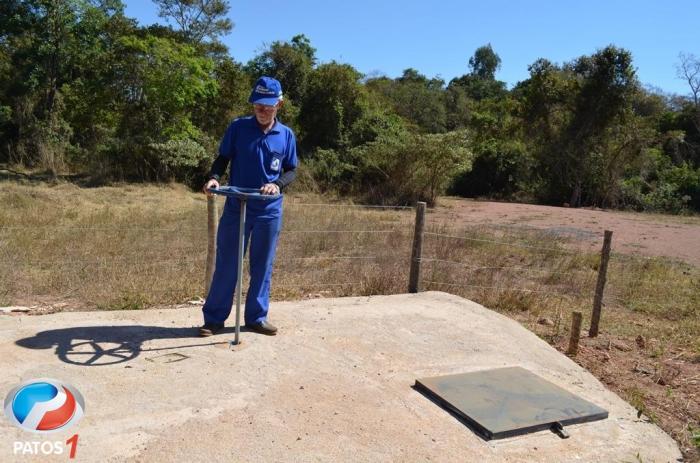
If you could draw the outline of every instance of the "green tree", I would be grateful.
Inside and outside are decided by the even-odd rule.
[[[223,135],[230,122],[235,118],[249,113],[251,109],[248,99],[254,81],[245,71],[243,65],[229,58],[216,62],[213,74],[217,84],[218,92],[208,92],[194,104],[192,112],[192,122],[206,132],[209,136],[218,141]]]
[[[109,28],[115,18],[122,17],[123,5],[118,1],[87,2],[75,0],[58,1],[42,0],[29,0],[21,2],[4,2],[0,16],[0,55],[5,57],[6,69],[11,69],[9,78],[0,85],[0,106],[4,107],[4,123],[0,127],[3,136],[2,151],[8,160],[33,165],[40,165],[54,172],[62,168],[69,153],[75,150],[77,144],[91,136],[81,127],[74,127],[71,119],[77,115],[71,106],[74,101],[83,102],[93,101],[106,82],[96,83],[99,79],[95,61],[106,53],[109,47]],[[107,105],[101,104],[95,108],[102,108]]]
[[[306,95],[302,103],[299,118],[299,125],[303,145],[309,150],[316,148],[340,148],[348,146],[354,125],[362,118],[368,109],[367,91],[360,83],[361,74],[350,65],[332,62],[318,66],[310,75]]]
[[[315,50],[310,44],[309,40],[303,34],[293,37],[291,42],[285,42],[277,41],[272,43],[269,48],[252,59],[246,66],[247,72],[254,78],[265,75],[277,78],[281,83],[286,96],[299,105],[303,99],[306,91],[309,78],[316,60],[315,55]]]
[[[13,64],[15,77],[7,88],[5,98],[12,110],[12,131],[16,137],[11,143],[10,154],[13,161],[42,166],[54,173],[63,167],[65,154],[70,144],[71,131],[62,115],[64,108],[60,87],[65,83],[74,60],[70,52],[74,47],[75,37],[73,33],[79,14],[77,2],[57,2],[36,0],[23,2],[11,2],[5,5],[7,17],[3,21],[3,42],[8,45],[6,49]]]
[[[684,129],[686,136],[684,141],[693,153],[686,159],[691,162],[695,167],[700,166],[700,59],[693,55],[681,53],[679,57],[680,62],[677,66],[677,71],[678,77],[684,80],[688,84],[690,91],[690,99],[689,103],[683,104],[681,117],[685,126]]]
[[[470,115],[473,108],[472,101],[463,87],[455,85],[451,85],[446,88],[444,96],[445,102],[446,122],[446,126],[449,131],[462,129],[468,127],[470,119]]]
[[[315,66],[317,63],[316,52],[316,48],[312,47],[309,38],[303,34],[299,34],[292,37],[291,42],[292,46],[299,51],[305,55],[310,61],[312,66]]]
[[[495,73],[500,69],[501,63],[501,58],[494,52],[490,43],[476,49],[474,55],[469,60],[470,74],[481,79],[488,80],[495,80]]]
[[[224,0],[152,0],[159,7],[159,16],[169,21],[173,20],[186,40],[197,44],[202,43],[206,37],[214,42],[218,41],[219,37],[227,34],[233,29],[233,23],[226,16],[230,8],[228,1]]]
[[[437,78],[429,79],[412,68],[404,70],[402,76],[394,80],[383,78],[371,79],[366,82],[366,86],[374,92],[381,95],[383,101],[390,105],[392,110],[409,122],[413,124],[415,129],[422,132],[431,133],[445,132],[447,127],[447,116],[445,104],[444,80]]]
[[[645,144],[640,137],[633,137],[635,130],[627,130],[637,124],[632,104],[639,88],[629,51],[609,46],[590,56],[583,56],[561,68],[545,60],[537,60],[530,68],[531,78],[514,89],[514,93],[523,98],[523,112],[526,129],[537,164],[536,176],[539,180],[536,189],[543,200],[557,204],[568,203],[575,207],[585,203],[612,203],[618,195],[615,191],[624,163],[639,154],[639,146]]]
[[[490,44],[478,48],[469,60],[470,73],[454,79],[449,84],[450,87],[457,86],[461,87],[467,94],[471,98],[478,101],[488,98],[501,98],[505,96],[506,92],[506,87],[504,82],[495,80],[495,74],[500,67],[501,61],[500,57],[495,53]]]
[[[355,167],[352,178],[352,192],[364,201],[381,204],[413,204],[417,201],[425,201],[432,207],[438,196],[444,193],[454,177],[470,167],[472,159],[468,144],[467,131],[456,131],[442,134],[410,134],[400,137],[382,137],[372,142],[353,148],[349,154]]]
[[[638,83],[632,63],[632,55],[627,51],[613,46],[609,46],[590,57],[579,58],[572,66],[572,72],[581,77],[579,91],[574,103],[574,112],[572,120],[566,130],[566,142],[562,153],[564,173],[563,180],[571,192],[569,203],[575,206],[581,205],[584,183],[592,179],[590,175],[595,166],[594,153],[598,152],[598,145],[603,143],[607,129],[616,124],[625,124],[630,108],[631,98],[638,88]]]
[[[168,39],[148,35],[143,38],[131,36],[121,38],[117,44],[117,52],[122,58],[115,70],[115,90],[119,92],[120,118],[118,129],[118,143],[113,152],[112,160],[123,176],[145,179],[157,179],[180,178],[187,173],[187,168],[197,166],[208,159],[203,132],[192,123],[192,109],[199,101],[211,98],[218,90],[217,82],[213,77],[213,60],[199,55],[194,47],[178,43]]]
[[[472,168],[456,177],[451,189],[455,193],[467,197],[486,196],[502,198],[508,198],[517,193],[527,190],[527,181],[531,162],[520,129],[521,124],[517,116],[519,103],[513,97],[500,100],[485,100],[476,106],[470,114],[469,127],[471,136],[469,146],[473,156]]]
[[[124,17],[124,8],[120,1],[106,1],[93,8],[89,8],[84,11],[75,29],[78,47],[74,52],[78,58],[75,65],[71,70],[71,81],[61,87],[65,105],[65,119],[73,130],[71,163],[79,166],[87,164],[94,154],[104,149],[115,135],[116,123],[118,116],[114,109],[117,95],[113,90],[114,68],[120,57],[115,54],[115,45],[119,38],[134,33],[136,29],[136,22]]]

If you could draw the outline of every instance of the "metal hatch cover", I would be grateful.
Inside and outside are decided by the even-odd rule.
[[[486,440],[506,438],[547,429],[561,429],[561,426],[604,419],[608,417],[607,411],[549,382],[522,367],[508,367],[461,374],[417,379],[414,388],[442,407]]]

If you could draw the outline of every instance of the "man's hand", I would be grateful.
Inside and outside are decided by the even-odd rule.
[[[273,183],[266,183],[261,189],[261,194],[266,195],[275,195],[280,193],[280,189],[279,186]]]
[[[220,184],[219,183],[216,179],[209,179],[203,188],[203,192],[208,196],[212,196],[214,194],[207,190],[212,189],[214,189],[219,188]]]

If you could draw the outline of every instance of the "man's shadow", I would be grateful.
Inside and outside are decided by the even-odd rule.
[[[181,339],[197,337],[197,328],[189,327],[169,328],[165,327],[129,325],[130,326],[105,326],[77,327],[43,331],[33,336],[15,341],[18,346],[31,349],[48,349],[55,348],[55,352],[59,359],[66,363],[83,366],[99,366],[112,365],[130,361],[139,356],[141,352],[155,352],[186,348],[208,346],[227,343],[229,338],[218,336],[210,339],[215,342],[204,343],[200,342],[168,347],[143,349],[142,346],[145,341],[161,339]],[[172,358],[166,362],[182,360],[187,357],[180,354],[173,354]],[[234,333],[234,328],[226,328],[223,333]],[[247,331],[243,327],[240,331]]]

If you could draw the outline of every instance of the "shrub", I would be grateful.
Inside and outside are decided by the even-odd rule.
[[[412,204],[418,201],[424,201],[433,206],[438,195],[443,194],[455,176],[470,168],[472,157],[467,147],[466,131],[456,131],[443,134],[418,134],[399,139],[381,138],[376,141],[351,149],[351,157],[357,166],[357,172],[353,179],[352,189],[355,194],[367,202],[383,204]]]

